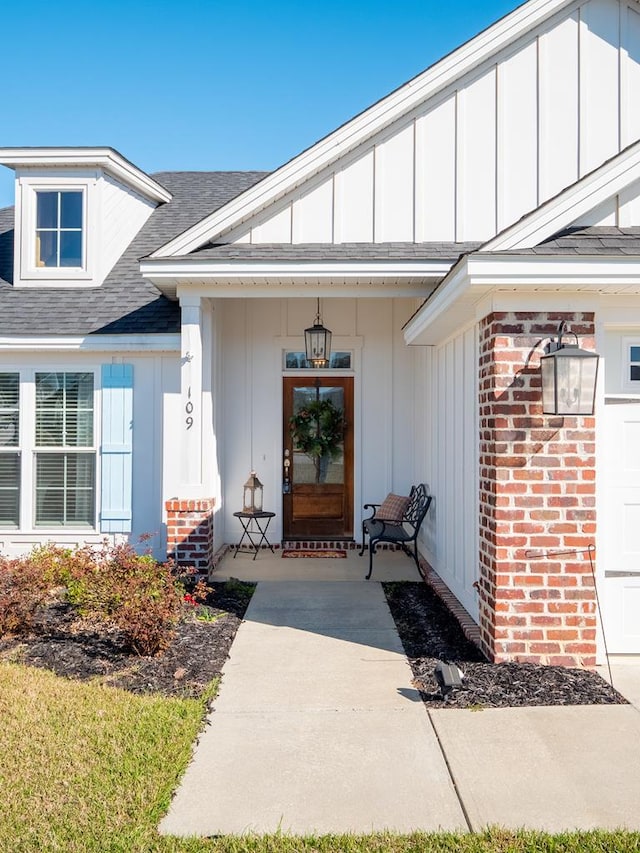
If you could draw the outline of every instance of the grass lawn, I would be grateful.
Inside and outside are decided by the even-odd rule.
[[[598,832],[552,836],[536,833],[508,833],[497,830],[466,836],[449,834],[398,836],[387,835],[304,838],[277,836],[186,841],[159,837],[154,829],[169,804],[171,793],[188,761],[193,740],[200,729],[206,701],[143,697],[97,684],[74,682],[56,677],[45,670],[0,663],[0,853],[33,853],[37,851],[150,853],[154,851],[263,851],[267,853],[355,851],[461,851],[465,853],[543,853],[582,853],[640,851],[640,833],[616,833]]]

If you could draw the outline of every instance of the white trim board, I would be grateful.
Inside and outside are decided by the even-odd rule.
[[[159,334],[157,335],[124,335],[120,336],[98,335],[91,335],[84,337],[28,337],[20,336],[12,337],[4,336],[0,337],[0,351],[27,351],[33,353],[41,351],[54,352],[65,352],[72,351],[93,352],[152,353],[165,352],[180,353],[180,334]]]
[[[111,147],[35,147],[21,147],[13,148],[0,148],[0,164],[14,169],[39,167],[54,168],[81,168],[98,167],[147,198],[159,203],[169,202],[172,197],[171,193]]]
[[[389,259],[377,261],[255,261],[251,262],[198,260],[187,258],[147,260],[141,262],[141,273],[167,296],[183,298],[191,289],[200,296],[223,297],[308,296],[310,287],[317,288],[313,295],[328,297],[390,296],[426,297],[451,268],[452,262],[447,260],[425,261]]]

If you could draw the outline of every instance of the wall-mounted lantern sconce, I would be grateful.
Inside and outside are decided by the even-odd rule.
[[[263,506],[263,485],[259,480],[255,471],[252,470],[247,481],[244,486],[243,513],[258,513],[262,512]]]
[[[317,311],[315,321],[313,326],[304,330],[305,338],[306,360],[315,368],[322,368],[326,367],[329,361],[331,350],[331,339],[332,333],[322,325],[320,314],[320,303],[318,297],[317,302]]]
[[[543,414],[562,415],[592,415],[594,411],[599,354],[579,348],[577,334],[566,331],[566,325],[563,320],[558,327],[557,339],[552,338],[545,348],[547,354],[541,357],[541,370]],[[575,344],[563,342],[563,337],[566,333],[575,336]]]

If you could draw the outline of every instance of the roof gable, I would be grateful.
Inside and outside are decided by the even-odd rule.
[[[476,68],[532,30],[559,13],[585,5],[575,0],[530,0],[523,5],[419,75],[283,166],[258,185],[155,251],[151,258],[180,256],[187,254],[254,217],[298,187],[312,180],[333,163],[359,147],[388,127],[400,121],[427,100],[434,98],[453,82]],[[478,239],[473,234],[458,234],[450,240]]]

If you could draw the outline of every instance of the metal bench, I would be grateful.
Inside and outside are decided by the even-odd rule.
[[[371,577],[373,564],[373,557],[379,542],[393,543],[400,546],[409,557],[413,558],[419,571],[417,539],[421,525],[432,502],[432,496],[428,495],[425,484],[419,484],[411,488],[408,505],[400,522],[394,522],[376,518],[376,512],[382,504],[365,504],[364,509],[372,509],[373,513],[362,521],[362,545],[359,555],[363,555],[366,549],[365,538],[368,534],[369,562],[369,571],[366,577],[367,581]],[[413,542],[413,551],[408,547]]]

